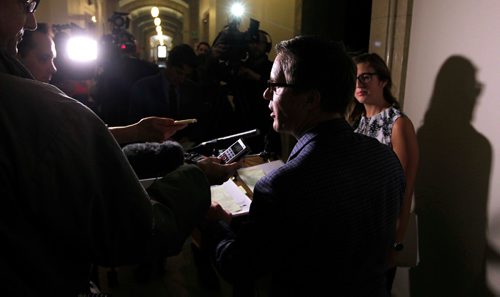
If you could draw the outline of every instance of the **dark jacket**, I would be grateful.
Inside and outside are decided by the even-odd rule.
[[[248,220],[238,231],[234,232],[220,224],[211,226],[207,238],[216,266],[221,274],[234,284],[237,295],[247,295],[253,282],[260,285],[267,279],[267,293],[276,296],[319,296],[327,292],[327,296],[385,296],[384,273],[386,269],[387,253],[394,239],[395,225],[404,191],[404,175],[399,161],[391,150],[374,139],[354,133],[345,120],[333,120],[322,124],[309,131],[298,140],[286,164],[258,181],[256,185]]]
[[[74,296],[89,289],[90,272],[93,265],[110,267],[137,264],[148,261],[153,255],[169,256],[178,253],[194,227],[205,214],[210,202],[210,192],[208,182],[202,171],[196,166],[183,165],[156,182],[148,190],[152,198],[146,193],[116,142],[102,121],[84,105],[67,96],[54,86],[31,79],[18,77],[16,62],[0,54],[0,131],[3,137],[0,146],[0,235],[2,239],[3,253],[0,257],[0,291],[6,296]]]

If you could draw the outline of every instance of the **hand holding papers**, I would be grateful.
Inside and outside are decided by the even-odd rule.
[[[250,208],[251,201],[247,195],[245,195],[245,191],[242,187],[238,187],[236,183],[232,180],[228,180],[221,186],[211,186],[212,197],[212,201],[216,201],[218,203],[226,210],[230,212],[235,217],[247,214]],[[258,180],[273,170],[280,167],[284,164],[281,160],[275,161],[245,168],[241,168],[237,170],[240,180],[251,190],[250,196],[252,195],[254,187]]]
[[[238,186],[233,179],[229,179],[221,185],[211,186],[211,193],[212,201],[214,201],[221,205],[223,209],[231,213],[233,217],[235,217],[247,214],[250,208],[251,201],[250,197],[252,196],[255,185],[259,179],[270,173],[271,171],[280,167],[285,163],[280,160],[270,162],[261,164],[254,166],[238,169],[237,171],[240,181],[247,186],[250,191],[249,194],[242,186]],[[146,179],[140,180],[144,188],[148,188],[157,178]]]
[[[228,181],[219,186],[212,186],[211,189],[212,201],[215,201],[221,205],[223,209],[229,212],[235,217],[248,213],[250,207],[251,201],[244,193],[242,189],[241,189],[235,184],[233,180],[229,179]]]

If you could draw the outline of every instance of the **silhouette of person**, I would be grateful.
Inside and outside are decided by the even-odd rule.
[[[492,156],[492,149],[488,140],[472,126],[474,109],[483,86],[476,79],[477,70],[470,60],[462,56],[451,56],[442,65],[437,75],[431,100],[422,125],[417,131],[417,137],[420,148],[420,164],[417,174],[415,193],[415,210],[419,217],[419,234],[420,264],[410,271],[412,287],[412,296],[493,296],[488,291],[485,280],[486,238],[488,194]]]

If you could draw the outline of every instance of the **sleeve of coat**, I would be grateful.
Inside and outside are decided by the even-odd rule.
[[[164,247],[164,250],[159,253],[168,256],[174,255],[179,253],[185,240],[204,217],[210,205],[210,186],[203,172],[196,165],[183,165],[166,175],[161,179],[153,183],[147,190],[151,197],[153,205],[153,240],[158,242],[152,246]]]

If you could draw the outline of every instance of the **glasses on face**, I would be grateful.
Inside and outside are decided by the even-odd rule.
[[[274,93],[276,92],[276,88],[281,87],[291,87],[289,88],[297,87],[297,84],[293,84],[281,83],[273,82],[269,80],[267,82],[267,87],[270,91],[270,92]]]
[[[371,73],[363,73],[357,76],[356,78],[359,82],[364,83],[368,83],[372,80],[372,76],[377,75],[377,73],[373,73],[375,72]]]
[[[38,5],[40,0],[28,0],[26,1],[21,1],[25,9],[26,13],[34,13]]]

